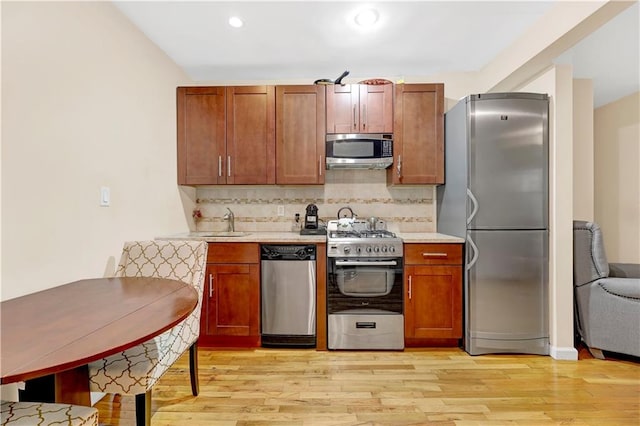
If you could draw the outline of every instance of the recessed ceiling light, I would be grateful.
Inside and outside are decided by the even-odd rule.
[[[365,9],[356,14],[355,19],[356,24],[362,27],[369,27],[375,24],[378,20],[378,12],[374,9]]]
[[[234,17],[230,17],[228,22],[230,26],[234,27],[235,28],[239,28],[243,26],[243,22],[239,17],[233,16]]]

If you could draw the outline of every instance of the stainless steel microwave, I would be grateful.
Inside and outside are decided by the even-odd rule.
[[[392,165],[393,161],[393,134],[328,134],[326,137],[326,169],[384,169]]]

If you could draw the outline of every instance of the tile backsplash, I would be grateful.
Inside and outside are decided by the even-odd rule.
[[[326,170],[325,185],[299,186],[253,186],[249,185],[209,186],[198,187],[196,191],[196,209],[200,210],[201,217],[195,220],[196,231],[217,231],[226,230],[227,223],[222,219],[228,207],[235,213],[235,231],[275,232],[292,230],[295,214],[299,212],[302,223],[307,204],[317,204],[319,218],[325,221],[335,219],[339,208],[349,206],[358,217],[365,219],[373,215],[386,221],[389,229],[396,232],[436,232],[435,187],[426,185],[404,187],[400,186],[388,187],[386,181],[386,170]],[[278,216],[278,207],[284,208],[284,216]]]

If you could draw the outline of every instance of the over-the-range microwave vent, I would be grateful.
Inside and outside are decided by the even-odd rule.
[[[326,163],[326,170],[339,169],[348,169],[371,170],[385,169],[389,167],[393,164],[393,158],[374,159],[376,160],[368,159],[343,159],[327,158]]]

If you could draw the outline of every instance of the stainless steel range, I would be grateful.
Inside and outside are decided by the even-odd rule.
[[[384,222],[374,220],[366,221],[343,218],[329,221],[327,227],[327,256],[328,260],[327,275],[328,349],[389,349],[396,350],[404,348],[403,284],[403,241],[394,234],[384,229]]]

